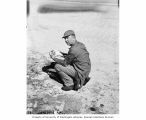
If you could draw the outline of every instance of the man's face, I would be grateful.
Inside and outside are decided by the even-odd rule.
[[[71,46],[72,41],[72,37],[70,36],[68,36],[64,38],[67,45]]]

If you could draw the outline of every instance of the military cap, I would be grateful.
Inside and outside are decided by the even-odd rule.
[[[68,30],[63,34],[65,35],[61,38],[63,38],[67,37],[71,35],[75,35],[75,34],[73,30]]]

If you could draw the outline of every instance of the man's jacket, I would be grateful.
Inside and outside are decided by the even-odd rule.
[[[81,87],[82,87],[85,80],[85,78],[87,78],[91,69],[91,64],[89,56],[89,53],[86,48],[84,44],[80,42],[76,41],[76,43],[72,46],[70,48],[68,54],[65,58],[65,62],[68,66],[68,64],[73,66],[76,71],[76,75],[75,79],[80,81],[80,83]]]
[[[75,75],[76,82],[77,80],[80,84],[80,87],[82,87],[86,78],[87,78],[90,72],[91,68],[91,64],[89,56],[89,53],[86,48],[84,44],[80,42],[76,41],[76,43],[72,46],[70,47],[67,55],[65,55],[65,60],[63,61],[58,59],[54,59],[56,62],[61,64],[65,66],[66,65],[72,65],[76,71],[76,77]]]

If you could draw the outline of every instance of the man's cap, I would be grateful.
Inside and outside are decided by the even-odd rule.
[[[74,31],[72,30],[68,30],[63,34],[65,35],[61,38],[64,38],[71,35],[75,35]]]

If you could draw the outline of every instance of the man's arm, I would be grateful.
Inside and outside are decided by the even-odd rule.
[[[53,58],[54,61],[64,66],[66,65],[65,62],[66,61],[61,59],[55,58]]]
[[[68,54],[61,51],[59,52],[63,55],[64,59]]]
[[[57,63],[64,65],[65,65],[64,59],[63,55],[62,58],[59,54],[57,57],[56,51],[53,50],[49,52],[50,57]],[[58,57],[59,57],[59,58],[58,59]]]
[[[56,58],[52,58],[54,61],[64,66],[69,65],[71,65],[73,62],[75,58],[76,57],[72,54],[68,54],[66,55],[64,60]]]
[[[77,54],[75,50],[70,49],[68,53],[65,58],[65,62],[68,66],[68,63],[70,65],[75,61]]]
[[[71,65],[75,59],[76,57],[75,58],[76,52],[77,51],[70,49],[68,53],[69,54],[61,52],[60,51],[61,55],[62,53],[65,59],[63,60],[64,59],[60,59],[56,57],[55,56],[55,55],[50,54],[52,55],[50,55],[53,60],[58,63],[64,66],[69,65]]]

